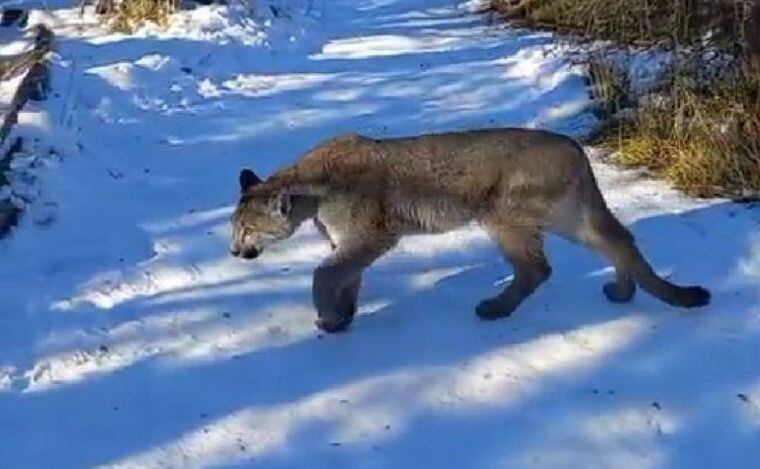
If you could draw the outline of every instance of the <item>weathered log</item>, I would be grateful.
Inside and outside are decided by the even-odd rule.
[[[0,81],[13,77],[30,68],[33,64],[43,62],[46,56],[52,49],[52,32],[45,26],[41,24],[34,26],[35,36],[35,41],[32,49],[21,53],[4,57],[0,57]]]
[[[5,141],[12,127],[16,123],[19,111],[29,99],[36,100],[44,99],[45,94],[49,86],[49,74],[46,61],[47,54],[52,50],[52,30],[41,24],[35,26],[36,33],[34,48],[19,59],[9,61],[16,66],[24,66],[19,70],[9,66],[6,71],[15,75],[21,70],[26,73],[12,99],[8,110],[4,114],[4,118],[0,125],[0,146]]]
[[[38,60],[37,54],[35,50],[31,50],[11,56],[0,57],[0,81],[2,81],[14,77],[27,70],[32,64]]]
[[[0,77],[15,76],[20,73],[25,73],[11,100],[9,108],[5,110],[1,116],[0,125],[0,148],[2,148],[18,118],[18,114],[29,99],[38,100],[44,99],[49,86],[49,72],[47,60],[48,53],[52,50],[52,44],[53,36],[52,31],[43,25],[37,25],[33,28],[36,32],[33,50],[0,62]],[[4,150],[0,151],[0,188],[8,184],[6,172],[10,167],[12,158],[20,151],[23,140],[19,136]],[[0,201],[0,237],[6,236],[11,226],[17,223],[20,212],[9,200]]]
[[[0,200],[0,238],[6,236],[11,227],[17,223],[21,211],[9,200]],[[14,154],[20,151],[24,141],[19,136],[0,157],[0,188],[8,184],[6,173],[10,168],[10,162]]]

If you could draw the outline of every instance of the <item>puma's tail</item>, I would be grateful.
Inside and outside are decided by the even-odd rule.
[[[707,289],[699,286],[678,286],[658,276],[644,259],[640,252],[633,246],[634,253],[635,258],[631,272],[635,280],[644,290],[665,302],[674,306],[689,308],[703,306],[709,303],[711,295]]]

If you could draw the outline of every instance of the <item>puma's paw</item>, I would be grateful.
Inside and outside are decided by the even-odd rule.
[[[328,333],[335,333],[345,331],[352,322],[353,318],[349,316],[334,320],[331,320],[323,318],[319,318],[315,321],[315,325],[321,330]]]
[[[603,287],[603,291],[608,300],[614,303],[626,303],[631,301],[634,296],[636,289],[635,284],[632,283],[628,286],[622,286],[615,282],[608,282]]]

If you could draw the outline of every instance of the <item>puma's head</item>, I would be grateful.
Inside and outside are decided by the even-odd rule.
[[[234,256],[250,259],[256,258],[265,248],[274,242],[287,238],[296,230],[297,224],[291,217],[291,196],[284,192],[258,194],[247,190],[263,181],[250,169],[243,169],[239,176],[241,192],[241,198],[232,218],[232,238],[230,252]]]

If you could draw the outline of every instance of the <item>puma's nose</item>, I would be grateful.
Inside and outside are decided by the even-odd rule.
[[[260,253],[256,248],[252,247],[242,251],[241,257],[245,259],[253,259],[257,257]]]

